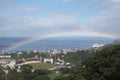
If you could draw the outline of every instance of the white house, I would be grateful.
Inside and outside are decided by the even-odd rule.
[[[7,65],[12,69],[14,69],[16,64],[16,61],[15,60],[11,60]]]
[[[45,58],[44,61],[44,63],[53,63],[53,58]]]

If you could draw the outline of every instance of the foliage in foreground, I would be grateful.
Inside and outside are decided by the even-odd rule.
[[[107,47],[99,52],[96,52],[96,53],[95,57],[90,58],[83,62],[78,71],[78,72],[75,73],[77,74],[73,74],[73,76],[74,80],[83,80],[81,79],[86,80],[119,80],[120,74],[120,45],[116,45],[116,46]],[[70,80],[72,80],[71,78]]]

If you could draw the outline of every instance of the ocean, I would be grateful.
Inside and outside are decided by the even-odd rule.
[[[112,43],[114,39],[110,38],[100,37],[58,37],[56,38],[50,38],[39,40],[37,40],[33,42],[26,44],[21,45],[21,46],[13,48],[11,51],[13,50],[17,51],[21,51],[34,50],[47,50],[62,49],[86,49],[92,47],[92,45],[97,44],[95,43],[102,44],[107,44]],[[6,50],[11,47],[15,44],[24,40],[25,39],[27,38],[16,38],[8,37],[2,38],[4,37],[0,38],[0,50]]]

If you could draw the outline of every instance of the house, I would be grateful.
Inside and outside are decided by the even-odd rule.
[[[44,61],[44,63],[53,63],[53,58],[45,58]]]
[[[40,59],[38,59],[34,58],[36,59],[32,58],[31,59],[27,59],[23,62],[26,64],[35,63],[41,63]]]
[[[10,60],[10,62],[6,64],[11,68],[9,69],[14,69],[16,64],[16,61],[14,60]]]
[[[36,63],[41,63],[40,59],[36,58],[27,58],[29,59],[20,60],[16,61],[16,65],[19,66],[27,64]]]

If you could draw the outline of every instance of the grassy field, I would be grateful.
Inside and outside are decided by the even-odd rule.
[[[47,69],[52,68],[56,65],[48,63],[32,63],[34,64],[30,64],[33,68],[38,69]],[[66,77],[70,75],[71,74],[56,74],[55,72],[51,72],[51,73],[47,75],[51,80],[55,79],[57,77],[62,76]]]
[[[55,67],[54,66],[54,64],[46,63],[33,63],[35,64],[30,64],[33,68],[38,69],[47,69]]]

